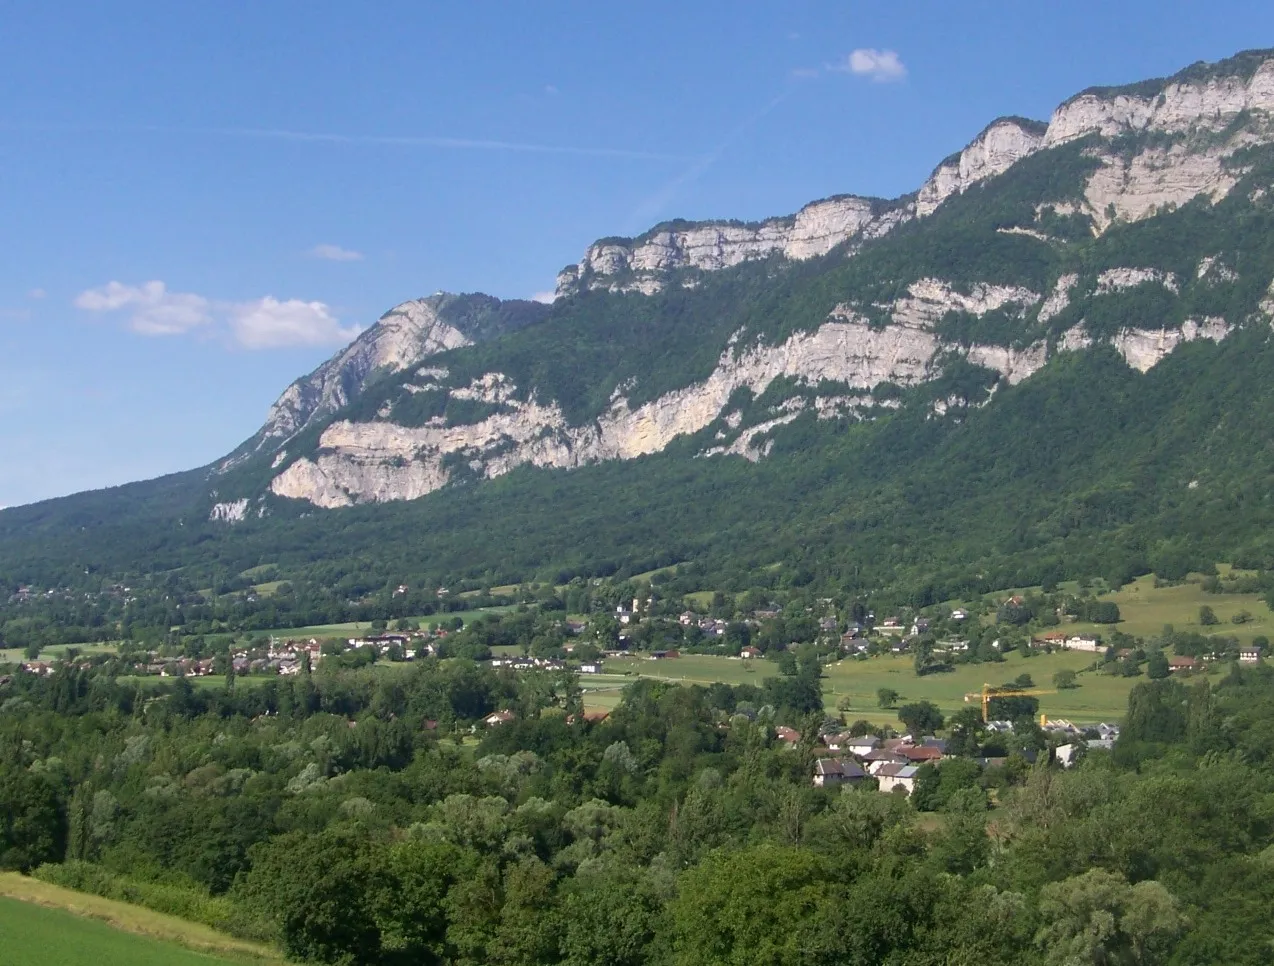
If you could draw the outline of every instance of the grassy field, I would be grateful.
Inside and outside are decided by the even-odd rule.
[[[902,703],[929,699],[948,714],[967,706],[963,695],[978,691],[984,683],[999,685],[1029,672],[1037,688],[1051,690],[1053,673],[1064,668],[1079,672],[1093,663],[1094,655],[1077,652],[1061,652],[1025,658],[1013,652],[1001,664],[961,665],[951,672],[916,677],[909,657],[883,656],[861,661],[848,659],[826,666],[823,686],[825,707],[834,711],[843,697],[849,697],[851,706],[845,717],[897,724],[894,713],[877,706],[877,690],[888,687],[900,693]],[[605,707],[610,695],[603,687],[621,688],[626,681],[623,674],[705,685],[716,682],[760,685],[764,678],[778,675],[777,665],[763,660],[749,661],[706,655],[687,655],[678,659],[654,662],[643,658],[608,659],[606,666],[611,673],[584,683],[586,707]],[[1041,711],[1049,716],[1090,723],[1121,718],[1125,710],[1128,691],[1140,678],[1121,678],[1080,672],[1080,688],[1039,696]]]
[[[82,654],[114,653],[118,645],[113,644],[72,644],[70,645],[51,645],[43,649],[38,660],[43,661],[49,661],[62,658],[67,648],[74,648]],[[27,660],[22,648],[0,648],[0,664],[9,663],[21,663]]]
[[[348,637],[353,633],[372,633],[371,622],[365,621],[275,629],[265,632],[277,637],[298,638]],[[411,620],[420,622],[422,627],[451,620],[458,617],[467,623],[476,618],[488,614],[499,614],[514,609],[510,606],[497,606],[488,608],[430,615],[410,618]]]
[[[284,960],[268,947],[237,940],[204,926],[130,905],[72,891],[10,873],[0,873],[0,962],[5,966],[212,966],[235,963],[252,963],[282,966]]]
[[[1177,629],[1212,635],[1234,636],[1246,643],[1259,634],[1274,639],[1274,614],[1258,595],[1206,594],[1198,582],[1155,588],[1152,575],[1138,579],[1115,592],[1103,595],[1100,599],[1114,601],[1120,608],[1121,622],[1113,627],[1134,636],[1147,637],[1159,635],[1167,623]],[[1205,627],[1199,623],[1199,609],[1204,605],[1211,607],[1221,623]],[[1067,624],[1065,630],[1108,632],[1112,629],[1110,625]],[[1243,611],[1249,612],[1252,620],[1241,624],[1232,624],[1229,619]]]

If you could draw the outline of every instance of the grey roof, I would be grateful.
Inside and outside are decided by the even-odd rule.
[[[894,778],[899,778],[903,779],[914,778],[918,772],[919,767],[914,765],[892,764],[886,764],[877,771],[877,777]]]
[[[845,778],[861,778],[866,776],[866,772],[855,762],[841,759],[818,759],[815,768],[815,774],[826,776],[837,776]]]

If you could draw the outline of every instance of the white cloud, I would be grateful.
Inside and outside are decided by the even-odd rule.
[[[341,262],[360,261],[364,259],[364,255],[360,252],[343,248],[337,245],[329,244],[318,244],[309,253],[312,257],[324,260]]]
[[[534,293],[531,297],[531,300],[545,304],[551,304],[555,301],[556,295],[554,291],[543,291]]]
[[[270,295],[252,302],[236,304],[230,308],[229,323],[231,331],[239,344],[248,349],[263,349],[296,346],[318,346],[346,343],[359,334],[359,327],[342,327],[327,305],[321,302],[292,299],[281,301]]]
[[[904,80],[907,75],[907,70],[896,51],[870,48],[860,48],[851,52],[843,63],[834,66],[830,69],[870,78],[876,82],[888,82]]]
[[[199,329],[251,350],[304,346],[308,347],[343,344],[357,336],[361,330],[355,326],[342,326],[326,303],[296,299],[280,300],[270,296],[246,302],[214,301],[198,294],[170,292],[162,281],[152,281],[135,286],[113,281],[106,285],[83,292],[73,301],[76,306],[86,311],[101,313],[127,311],[129,329],[146,336],[177,335]]]
[[[136,332],[146,335],[171,335],[184,333],[213,321],[209,300],[193,293],[169,292],[162,281],[155,280],[134,287],[113,281],[104,286],[81,293],[74,301],[75,306],[88,311],[106,312],[130,309],[129,326]]]
[[[43,288],[34,288],[28,291],[27,296],[30,299],[37,300],[45,298],[47,293]]]

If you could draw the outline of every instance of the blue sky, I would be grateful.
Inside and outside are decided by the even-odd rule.
[[[893,196],[917,188],[935,164],[1000,114],[1046,117],[1058,102],[1086,86],[1133,81],[1274,42],[1274,4],[1264,2],[874,3],[803,0],[780,2],[406,2],[11,2],[0,17],[0,505],[10,505],[201,465],[250,436],[282,388],[395,303],[441,289],[526,298],[551,288],[554,275],[598,236],[635,233],[663,218],[761,217],[792,212],[809,200],[840,192]]]

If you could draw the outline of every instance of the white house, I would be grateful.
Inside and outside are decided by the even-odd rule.
[[[896,790],[901,790],[909,797],[914,791],[916,778],[919,768],[914,765],[886,764],[877,770],[874,774],[878,782],[879,790],[884,793],[891,793]]]

